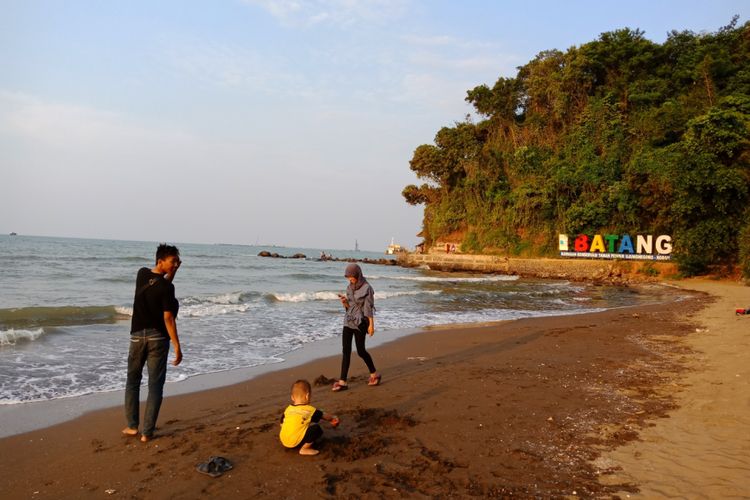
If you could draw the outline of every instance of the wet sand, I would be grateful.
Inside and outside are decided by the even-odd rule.
[[[365,365],[354,355],[348,392],[331,393],[328,385],[314,387],[312,404],[343,419],[337,430],[324,425],[325,434],[318,457],[302,457],[278,444],[278,419],[288,400],[289,385],[298,378],[321,379],[336,377],[340,358],[330,357],[271,373],[232,386],[165,398],[156,439],[147,444],[118,435],[124,424],[121,407],[97,411],[59,425],[0,440],[0,492],[3,498],[194,498],[198,497],[275,498],[335,497],[354,498],[504,497],[625,496],[659,494],[655,480],[645,475],[647,454],[660,458],[642,439],[671,421],[682,409],[677,407],[703,378],[703,367],[725,365],[725,357],[738,354],[714,349],[720,344],[706,333],[722,336],[721,327],[701,325],[718,304],[701,293],[677,302],[583,315],[519,320],[488,326],[429,330],[371,349],[384,381],[380,387],[367,387]],[[737,371],[740,376],[724,381],[711,405],[738,409],[737,420],[748,416],[747,372]],[[215,479],[194,472],[195,465],[217,454],[234,461],[234,469]],[[691,454],[699,462],[704,445],[690,438],[686,444],[676,442],[672,454]],[[731,440],[747,458],[747,434],[715,437]],[[699,474],[686,469],[658,478],[664,484],[684,481],[682,474]],[[734,304],[729,312],[715,308],[716,318],[730,313],[735,326],[750,319],[733,317]],[[708,484],[694,475],[698,488]],[[717,450],[715,439],[708,450]]]

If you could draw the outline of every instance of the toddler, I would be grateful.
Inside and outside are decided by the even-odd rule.
[[[301,444],[299,452],[302,455],[316,455],[320,452],[313,448],[313,443],[322,436],[323,431],[318,422],[322,419],[330,422],[333,428],[339,425],[339,419],[335,416],[326,414],[310,405],[311,385],[307,380],[297,380],[291,387],[291,398],[292,404],[286,408],[281,419],[281,428],[279,436],[282,444],[288,448],[294,448]]]

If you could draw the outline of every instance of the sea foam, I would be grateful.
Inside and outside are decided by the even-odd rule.
[[[407,276],[397,275],[395,276],[371,276],[368,278],[377,279],[388,279],[421,282],[448,283],[462,282],[467,283],[499,282],[506,281],[515,281],[519,279],[519,276],[513,275],[496,275],[472,277],[432,276]]]
[[[337,292],[323,291],[317,292],[309,292],[287,293],[275,293],[271,294],[272,298],[280,302],[301,302],[325,300],[338,300],[338,296]]]
[[[45,334],[43,328],[39,328],[34,330],[13,329],[5,330],[0,330],[0,346],[4,346],[15,345],[20,342],[33,341]]]
[[[281,293],[271,294],[272,298],[280,302],[299,302],[316,301],[339,300],[338,294],[343,292],[318,291],[318,292]],[[386,299],[403,296],[428,295],[436,295],[442,293],[440,290],[431,290],[427,291],[417,290],[409,291],[375,292],[375,299]]]

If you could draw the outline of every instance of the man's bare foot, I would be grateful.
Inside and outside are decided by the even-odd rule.
[[[130,436],[136,436],[138,433],[138,429],[134,429],[127,427],[121,431],[123,435]]]
[[[301,447],[299,453],[300,455],[313,456],[319,454],[319,450],[314,449],[312,448],[312,444],[306,444]]]
[[[144,443],[145,443],[149,442],[152,438],[151,436],[141,435],[140,441]]]

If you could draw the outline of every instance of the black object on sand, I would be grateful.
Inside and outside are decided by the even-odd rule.
[[[198,464],[196,468],[197,471],[215,478],[220,476],[225,472],[231,470],[233,467],[232,463],[224,457],[217,456],[213,456],[209,458],[208,462]]]

